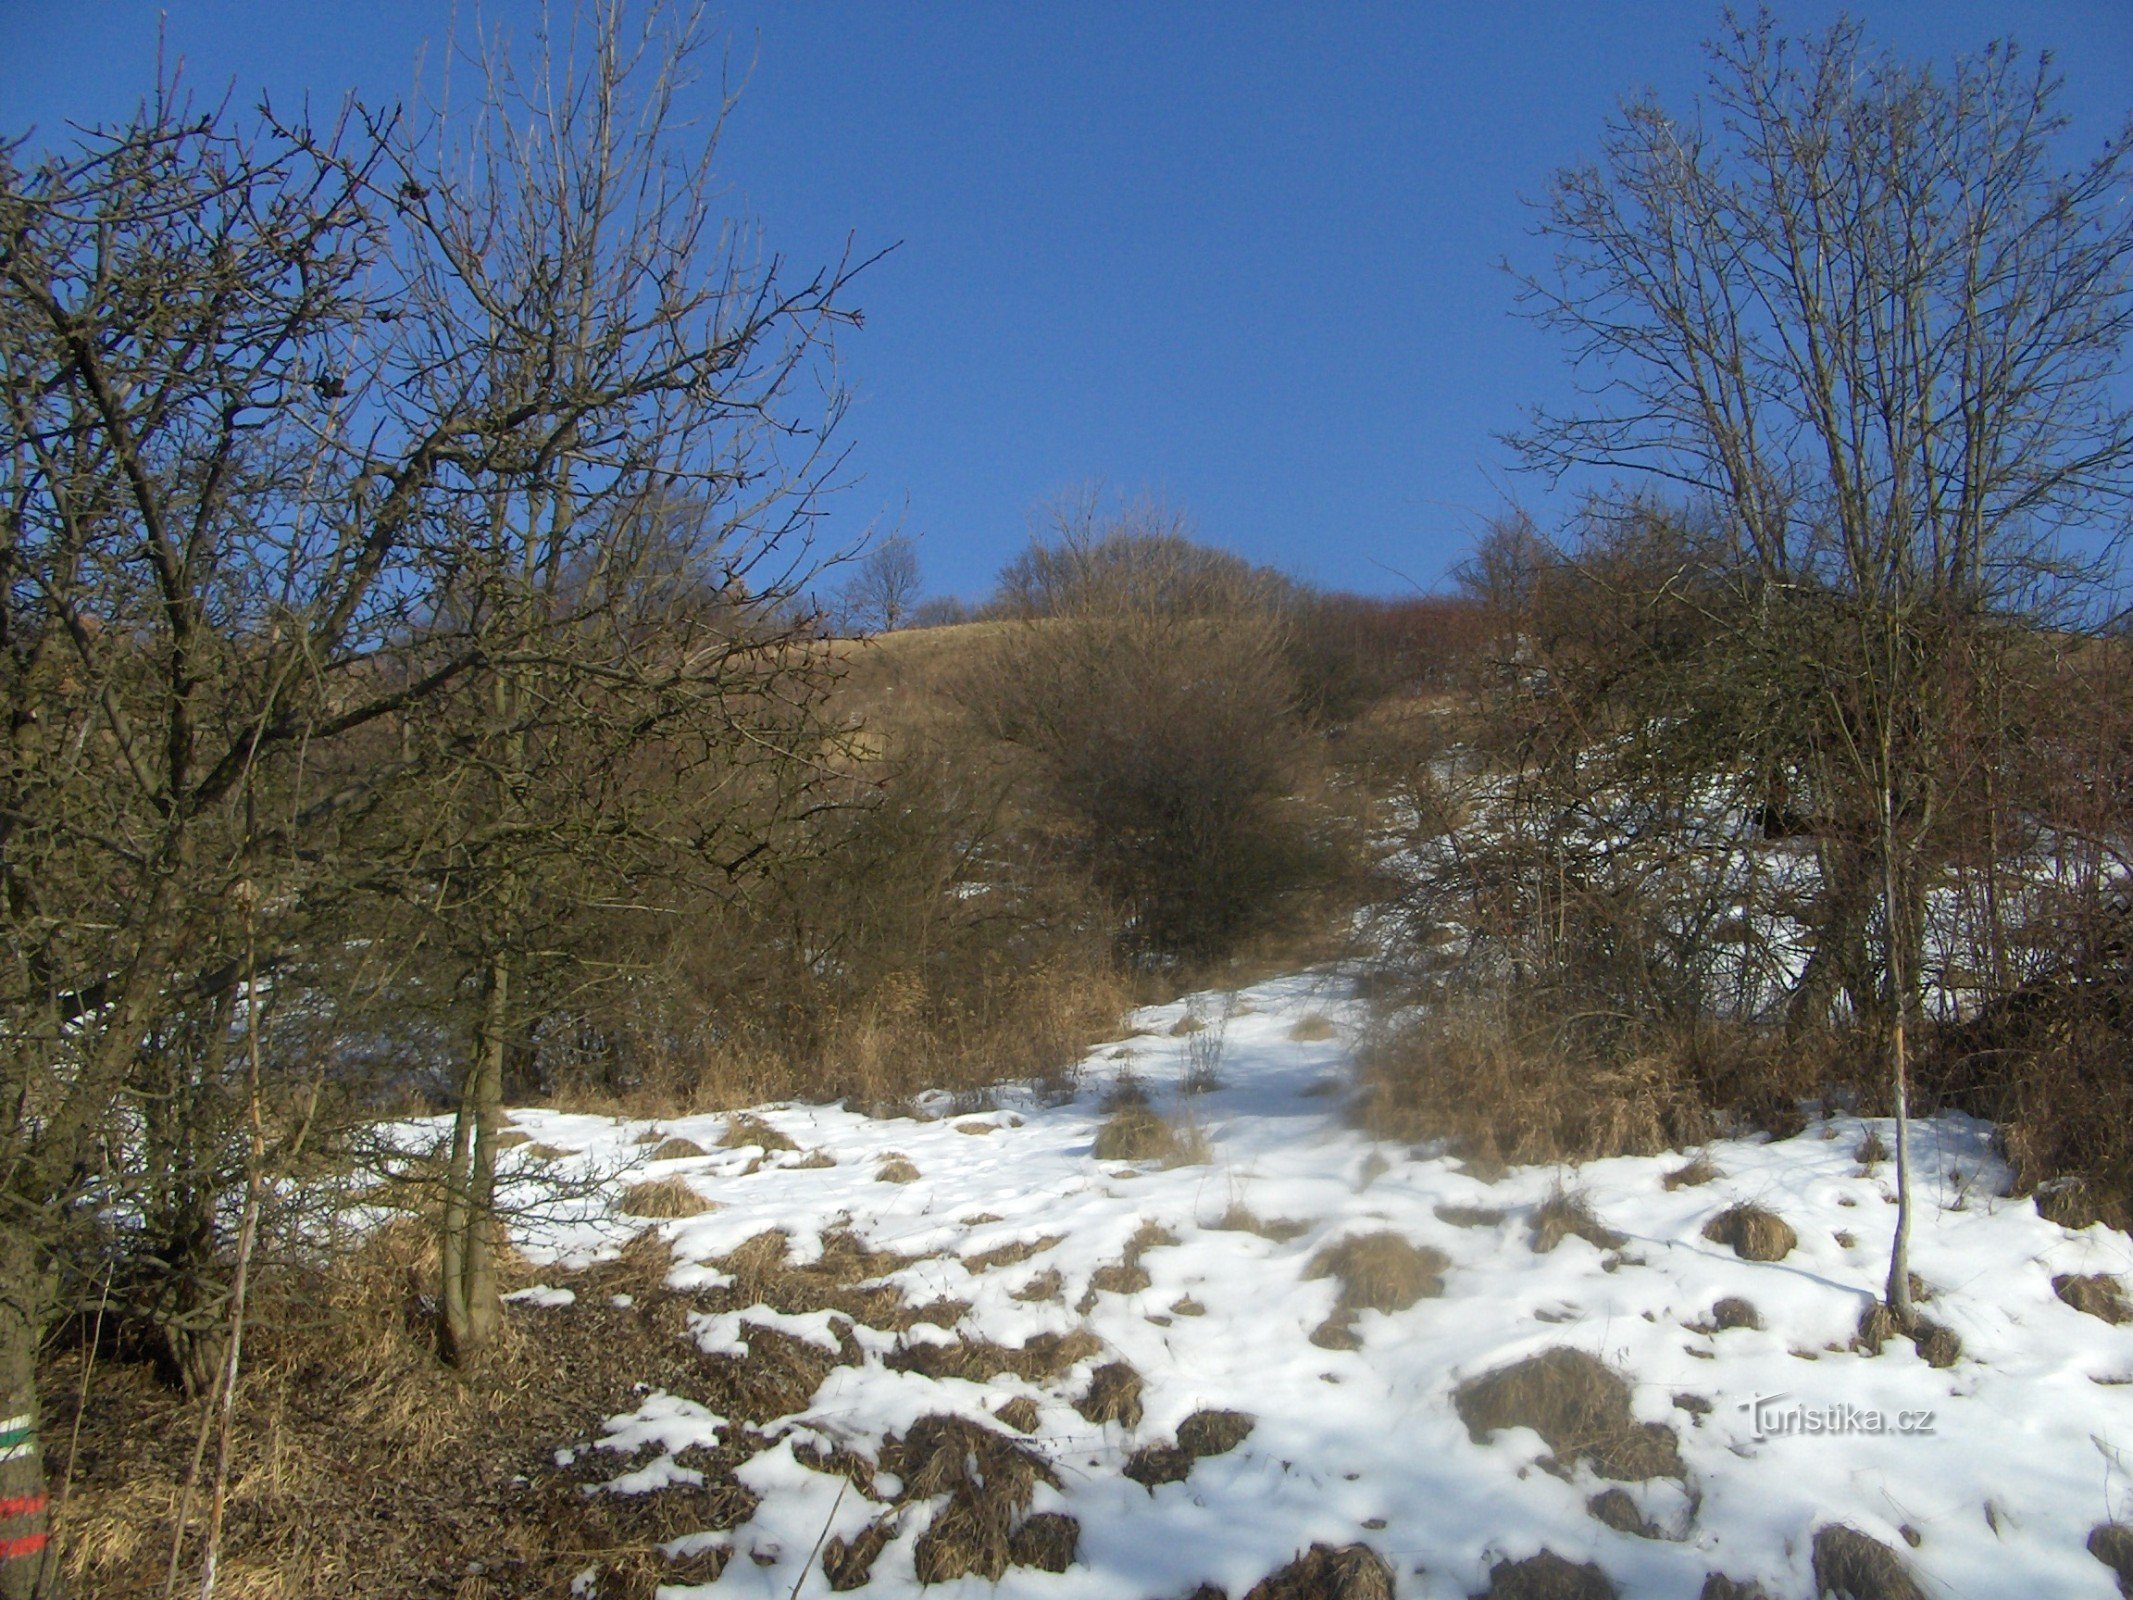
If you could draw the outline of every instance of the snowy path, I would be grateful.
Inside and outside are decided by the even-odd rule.
[[[800,1151],[723,1150],[646,1169],[636,1143],[648,1125],[530,1110],[513,1120],[580,1170],[683,1177],[718,1209],[668,1224],[679,1287],[720,1281],[709,1262],[773,1227],[805,1258],[833,1228],[918,1259],[888,1279],[913,1303],[952,1297],[971,1306],[955,1329],[855,1330],[867,1360],[834,1367],[806,1410],[765,1430],[781,1440],[740,1470],[763,1500],[716,1584],[661,1589],[662,1596],[824,1594],[825,1578],[809,1565],[823,1534],[855,1538],[881,1509],[793,1455],[793,1446],[835,1441],[869,1457],[928,1412],[986,1420],[1013,1395],[1037,1406],[1033,1444],[1058,1475],[1032,1505],[1080,1519],[1075,1564],[934,1585],[952,1593],[1163,1600],[1211,1582],[1236,1597],[1313,1542],[1369,1544],[1389,1562],[1406,1597],[1484,1593],[1492,1566],[1543,1550],[1601,1567],[1622,1595],[1692,1600],[1712,1572],[1760,1582],[1777,1600],[1810,1593],[1813,1532],[1840,1520],[1901,1551],[1929,1595],[2110,1597],[2115,1580],[2084,1545],[2094,1525],[2132,1513],[2133,1331],[2077,1312],[2054,1296],[2053,1276],[2133,1270],[2125,1234],[2061,1229],[2005,1198],[1983,1125],[1948,1117],[1921,1128],[1921,1213],[1913,1261],[1933,1296],[1926,1312],[1961,1335],[1963,1359],[1934,1368],[1900,1339],[1872,1358],[1849,1346],[1881,1271],[1892,1212],[1886,1180],[1853,1157],[1870,1123],[1838,1119],[1784,1142],[1714,1144],[1715,1181],[1667,1190],[1681,1155],[1514,1171],[1493,1184],[1351,1129],[1342,1103],[1358,1007],[1339,978],[1308,975],[1138,1013],[1139,1035],[1091,1053],[1078,1098],[1060,1106],[1015,1089],[976,1115],[876,1120],[834,1107],[762,1107]],[[1685,1472],[1638,1484],[1542,1469],[1548,1446],[1523,1427],[1472,1440],[1449,1398],[1461,1381],[1558,1345],[1593,1353],[1631,1378],[1635,1417],[1673,1429]],[[1449,1256],[1443,1294],[1394,1313],[1361,1312],[1354,1351],[1313,1344],[1339,1287],[1303,1271],[1329,1241],[1385,1229]],[[982,1337],[1007,1345],[1083,1327],[1107,1349],[1052,1381],[933,1379],[882,1364],[900,1344]],[[1093,1159],[1104,1090],[1130,1068],[1165,1114],[1198,1125],[1209,1160],[1167,1169]],[[615,1492],[676,1481],[676,1456],[722,1420],[656,1393],[600,1440],[556,1441],[564,1450],[613,1449]],[[1124,1459],[1205,1407],[1256,1418],[1248,1439],[1152,1491],[1120,1474]],[[567,1263],[607,1252],[639,1224],[589,1202],[519,1242],[537,1258]],[[1799,1244],[1780,1262],[1745,1262],[1700,1230],[1735,1201],[1766,1206],[1797,1229]],[[1575,1236],[1540,1254],[1528,1242],[1531,1211],[1566,1178],[1624,1244],[1608,1250]],[[1146,1380],[1139,1425],[1091,1425],[1072,1405],[1098,1363],[1124,1359]],[[1188,1042],[1169,1031],[1188,1011],[1223,1022],[1218,1090],[1182,1097]],[[740,1348],[753,1321],[834,1345],[831,1317],[741,1313],[702,1320],[705,1348]],[[1152,1222],[1179,1241],[1144,1249],[1145,1289],[1089,1294],[1089,1281]],[[914,1515],[875,1560],[868,1594],[916,1592]],[[1588,1504],[1612,1487],[1633,1499],[1651,1537],[1603,1525]],[[1233,1206],[1304,1226],[1283,1240],[1210,1226]],[[1782,1433],[1783,1417],[1833,1414],[1856,1430],[1870,1412],[1891,1432]],[[1751,1302],[1764,1326],[1696,1332],[1726,1296]],[[713,1147],[725,1117],[664,1120],[659,1129]],[[1014,1265],[973,1270],[971,1256],[1058,1237]],[[1057,1300],[1015,1298],[1047,1271],[1064,1280]],[[1438,1212],[1460,1207],[1503,1212],[1502,1220],[1457,1226]],[[908,1184],[876,1180],[892,1153],[919,1169]],[[1931,1431],[1893,1432],[1922,1412]]]

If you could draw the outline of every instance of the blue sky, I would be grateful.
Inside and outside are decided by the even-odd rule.
[[[1717,24],[1719,6],[1646,0],[1467,0],[1368,5],[735,3],[713,11],[737,68],[754,66],[719,160],[733,203],[796,265],[898,244],[858,285],[867,326],[844,341],[852,485],[835,502],[833,537],[896,521],[919,538],[930,590],[977,595],[1023,541],[1033,509],[1088,480],[1161,495],[1191,514],[1206,539],[1329,585],[1384,592],[1440,585],[1479,523],[1511,494],[1538,499],[1495,438],[1564,381],[1556,348],[1514,317],[1500,259],[1535,263],[1524,206],[1554,167],[1589,153],[1611,104],[1645,84],[1683,106],[1702,78],[1698,42]],[[250,0],[0,0],[0,132],[119,116],[153,79],[159,15],[195,89],[404,98],[425,49],[434,65],[454,15],[450,0],[312,4]],[[2003,33],[2058,54],[2081,147],[2133,110],[2133,5],[2126,0],[1912,0],[1854,7],[1877,37],[1912,55],[1943,58]],[[1788,28],[1821,27],[1839,7],[1802,2],[1778,8]],[[533,8],[496,0],[481,15],[523,31]]]

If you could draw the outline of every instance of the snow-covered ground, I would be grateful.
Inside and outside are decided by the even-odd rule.
[[[678,1288],[720,1282],[714,1261],[766,1229],[784,1229],[801,1260],[837,1229],[917,1260],[888,1279],[912,1301],[968,1301],[954,1329],[853,1330],[867,1359],[834,1367],[806,1409],[763,1430],[778,1440],[740,1470],[762,1501],[752,1520],[715,1540],[736,1550],[715,1584],[661,1589],[662,1596],[823,1594],[822,1540],[856,1536],[881,1510],[793,1450],[833,1442],[867,1457],[929,1412],[985,1420],[1014,1395],[1037,1405],[1033,1446],[1057,1474],[1033,1504],[1080,1519],[1079,1556],[1062,1574],[1014,1566],[997,1585],[972,1577],[934,1587],[953,1593],[1162,1599],[1211,1582],[1235,1597],[1314,1542],[1370,1545],[1393,1567],[1402,1596],[1466,1596],[1487,1590],[1492,1566],[1543,1550],[1603,1569],[1623,1596],[1691,1600],[1714,1571],[1788,1597],[1810,1593],[1814,1530],[1843,1521],[1899,1551],[1929,1595],[2110,1597],[2113,1574],[2084,1548],[2092,1527],[2133,1512],[2133,1331],[2062,1304],[2054,1276],[2133,1271],[2133,1240],[2099,1228],[2071,1233],[2008,1198],[1983,1125],[1950,1116],[1917,1128],[1919,1215],[1913,1253],[1930,1317],[1961,1336],[1962,1358],[1936,1368],[1900,1338],[1871,1356],[1851,1344],[1882,1275],[1893,1210],[1889,1168],[1863,1169],[1855,1155],[1872,1122],[1834,1118],[1784,1142],[1730,1141],[1709,1147],[1718,1178],[1667,1189],[1682,1154],[1474,1177],[1452,1159],[1368,1140],[1345,1115],[1350,1054],[1362,1011],[1339,976],[1318,973],[1140,1012],[1137,1035],[1091,1052],[1070,1102],[1006,1089],[991,1110],[919,1121],[802,1104],[759,1109],[800,1150],[721,1149],[722,1115],[659,1122],[710,1154],[645,1166],[641,1123],[526,1109],[513,1121],[537,1142],[573,1152],[557,1170],[686,1179],[716,1210],[666,1223]],[[1462,1381],[1559,1345],[1597,1355],[1631,1379],[1635,1416],[1676,1433],[1684,1474],[1621,1485],[1544,1466],[1549,1448],[1526,1428],[1471,1438],[1450,1397]],[[1388,1230],[1450,1257],[1442,1295],[1356,1319],[1353,1351],[1313,1344],[1339,1286],[1304,1269],[1328,1242]],[[655,1390],[597,1437],[555,1441],[624,1494],[690,1480],[678,1455],[722,1424],[702,1407]],[[900,1343],[982,1337],[1006,1345],[1083,1327],[1106,1348],[1052,1381],[934,1379],[883,1364]],[[1205,1137],[1207,1160],[1168,1168],[1093,1158],[1105,1091],[1130,1070],[1160,1111]],[[1124,1460],[1203,1408],[1255,1418],[1249,1438],[1152,1491],[1122,1475]],[[590,1198],[518,1239],[536,1260],[567,1265],[608,1253],[643,1225]],[[1799,1235],[1782,1261],[1750,1262],[1701,1235],[1706,1221],[1739,1201],[1777,1212]],[[1533,1208],[1566,1184],[1625,1242],[1606,1250],[1575,1236],[1540,1254],[1528,1238]],[[1123,1359],[1146,1380],[1138,1426],[1092,1425],[1073,1407],[1097,1365]],[[836,1345],[828,1312],[796,1317],[767,1310],[698,1317],[692,1331],[707,1349],[741,1349],[753,1324]],[[1190,1011],[1220,1030],[1219,1089],[1186,1097],[1179,1088],[1197,1051],[1169,1030]],[[1150,1284],[1132,1293],[1087,1291],[1149,1222],[1176,1238],[1139,1255]],[[868,1593],[916,1591],[914,1514],[875,1562]],[[1587,1507],[1612,1487],[1626,1490],[1656,1538],[1607,1527]],[[1288,1239],[1209,1226],[1233,1207],[1304,1225]],[[1722,1297],[1751,1302],[1764,1326],[1701,1332]],[[968,1266],[981,1252],[1057,1238],[1011,1266]],[[1015,1298],[1047,1271],[1064,1279],[1058,1299]],[[919,1170],[906,1184],[876,1178],[892,1152]],[[1501,1220],[1454,1225],[1439,1208],[1503,1212]]]

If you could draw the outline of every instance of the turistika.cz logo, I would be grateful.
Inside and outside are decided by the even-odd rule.
[[[1783,1393],[1753,1397],[1741,1403],[1740,1409],[1749,1415],[1751,1435],[1758,1440],[1798,1436],[1898,1435],[1903,1436],[1931,1435],[1935,1429],[1935,1412],[1929,1409],[1888,1412],[1843,1402],[1822,1405],[1810,1404]]]

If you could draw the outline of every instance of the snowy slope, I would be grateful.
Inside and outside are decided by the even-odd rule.
[[[812,1561],[824,1535],[854,1537],[881,1509],[795,1457],[793,1446],[834,1441],[867,1456],[928,1412],[987,1419],[1006,1397],[1027,1395],[1042,1418],[1032,1441],[1059,1477],[1034,1504],[1080,1519],[1079,1559],[1063,1574],[1025,1568],[936,1586],[943,1593],[1162,1598],[1211,1582],[1237,1596],[1313,1542],[1370,1544],[1393,1566],[1402,1596],[1465,1596],[1486,1590],[1492,1565],[1542,1550],[1601,1567],[1623,1595],[1689,1600],[1715,1571],[1786,1597],[1810,1593],[1813,1531],[1840,1520],[1899,1550],[1931,1595],[2112,1596],[2113,1576],[2084,1546],[2093,1526],[2133,1511],[2121,1450],[2133,1449],[2133,1330],[2079,1313],[2054,1296],[2053,1276],[2133,1270],[2133,1240],[2098,1228],[2071,1233],[2006,1198],[1984,1125],[1949,1116],[1917,1129],[1921,1202],[1913,1264],[1933,1297],[1923,1309],[1962,1337],[1962,1359],[1932,1367],[1901,1339],[1870,1357],[1850,1345],[1879,1280],[1893,1211],[1886,1167],[1868,1173],[1854,1155],[1871,1123],[1838,1118],[1787,1141],[1714,1144],[1715,1181],[1666,1189],[1682,1155],[1517,1171],[1485,1183],[1449,1159],[1373,1143],[1347,1125],[1342,1096],[1359,1006],[1335,975],[1305,975],[1137,1014],[1141,1034],[1091,1053],[1072,1102],[1003,1090],[994,1110],[927,1121],[792,1104],[760,1109],[801,1151],[726,1150],[647,1167],[637,1143],[648,1125],[526,1109],[513,1121],[538,1142],[576,1152],[556,1166],[623,1182],[679,1174],[718,1209],[669,1223],[677,1287],[720,1281],[710,1262],[770,1227],[786,1230],[802,1258],[833,1228],[918,1260],[890,1278],[913,1303],[952,1297],[971,1306],[955,1330],[854,1331],[867,1359],[834,1367],[806,1410],[765,1430],[781,1440],[741,1470],[763,1500],[716,1584],[662,1589],[663,1596],[825,1594]],[[1632,1378],[1635,1415],[1676,1432],[1685,1475],[1622,1485],[1659,1538],[1614,1530],[1587,1510],[1605,1480],[1544,1470],[1547,1445],[1525,1428],[1472,1439],[1449,1399],[1461,1381],[1558,1345],[1593,1353]],[[1338,1288],[1303,1271],[1323,1244],[1388,1229],[1450,1257],[1443,1294],[1394,1313],[1361,1312],[1354,1351],[1313,1344]],[[1008,1345],[1082,1326],[1108,1348],[1053,1382],[937,1380],[881,1364],[900,1342],[980,1336]],[[655,1391],[598,1439],[557,1440],[562,1451],[613,1453],[608,1493],[689,1481],[676,1456],[723,1420]],[[1166,1114],[1198,1125],[1210,1159],[1167,1169],[1093,1159],[1105,1088],[1130,1068]],[[1257,1420],[1246,1442],[1152,1492],[1120,1474],[1123,1459],[1204,1407],[1243,1411]],[[518,1239],[535,1259],[568,1265],[610,1252],[642,1225],[590,1198]],[[1799,1246],[1778,1262],[1745,1262],[1700,1230],[1735,1201],[1763,1205],[1797,1229]],[[1123,1358],[1146,1379],[1146,1413],[1136,1428],[1090,1425],[1071,1405],[1095,1364]],[[1576,1236],[1541,1254],[1528,1243],[1531,1210],[1566,1180],[1626,1243],[1605,1251]],[[753,1322],[834,1347],[831,1318],[762,1312],[701,1318],[694,1332],[707,1349],[741,1349]],[[1190,1050],[1168,1031],[1187,1012],[1218,1020],[1221,1088],[1188,1098],[1177,1093]],[[1085,1300],[1089,1282],[1150,1221],[1178,1238],[1141,1256],[1149,1287]],[[915,1518],[880,1555],[867,1594],[915,1592]],[[1282,1241],[1209,1226],[1234,1205],[1305,1227]],[[1696,1331],[1728,1295],[1752,1302],[1765,1327]],[[1059,1241],[1012,1265],[974,1271],[966,1257],[1057,1235]],[[715,1146],[725,1117],[663,1120],[660,1130]],[[1047,1270],[1065,1279],[1060,1300],[1019,1301],[1013,1293]],[[1455,1226],[1439,1207],[1499,1209],[1501,1221]],[[876,1181],[891,1152],[919,1169],[908,1184]],[[1335,1022],[1330,1039],[1290,1036],[1309,1017]],[[1782,1432],[1834,1416],[1846,1432]]]

